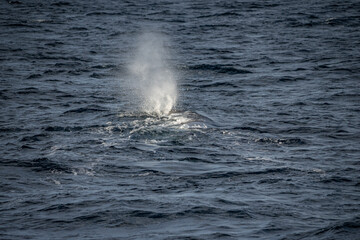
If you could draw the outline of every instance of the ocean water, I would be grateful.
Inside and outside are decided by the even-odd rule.
[[[354,0],[266,1],[211,1],[199,0],[79,1],[0,1],[0,239],[301,239],[360,239],[360,3]]]

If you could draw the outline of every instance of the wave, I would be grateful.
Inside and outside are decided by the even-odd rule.
[[[323,183],[342,183],[349,182],[349,184],[353,180],[346,177],[340,176],[332,176],[330,177],[326,177],[320,181]]]
[[[302,171],[297,169],[286,167],[281,167],[279,168],[269,168],[264,170],[254,171],[225,171],[211,172],[198,175],[194,176],[184,176],[181,178],[187,178],[196,179],[194,178],[203,179],[208,179],[227,178],[238,177],[242,177],[250,175],[264,175],[277,173],[278,174],[286,174],[304,172]]]
[[[254,142],[267,143],[273,143],[281,145],[302,145],[307,143],[303,140],[299,138],[280,139],[272,138],[259,138],[254,140],[256,141]]]
[[[216,82],[207,84],[201,85],[198,86],[204,88],[217,87],[226,87],[237,88],[238,86],[234,84],[227,82]]]
[[[342,220],[331,224],[325,227],[319,228],[314,230],[301,233],[291,234],[281,239],[285,240],[316,239],[358,239],[359,234],[360,222],[360,216],[356,216],[351,219]]]
[[[44,127],[43,129],[44,131],[55,132],[69,132],[80,131],[84,128],[79,126],[75,127],[69,127],[53,126],[47,126],[49,127]]]
[[[266,133],[268,131],[262,130],[264,129],[257,128],[246,126],[242,126],[240,127],[235,127],[232,129],[236,130],[240,130],[254,132],[262,133]]]
[[[52,3],[51,6],[55,6],[59,7],[64,6],[71,6],[71,3],[69,2],[64,1],[60,1],[58,2]]]
[[[39,74],[32,74],[28,76],[27,79],[34,79],[39,78],[43,75]]]
[[[10,127],[6,128],[6,127],[4,128],[0,128],[0,132],[2,133],[9,132],[7,133],[19,132],[24,130],[26,130],[21,128],[15,127]]]
[[[24,23],[10,23],[8,24],[3,24],[0,26],[11,27],[9,28],[20,27],[33,28],[37,28],[40,26],[26,24]]]
[[[107,16],[105,15],[112,16],[119,16],[125,14],[122,12],[109,12],[101,11],[97,11],[95,12],[91,12],[86,14],[86,16],[100,16],[104,15]]]
[[[64,114],[79,113],[86,113],[103,112],[107,111],[109,110],[102,107],[96,105],[92,105],[92,106],[78,108],[69,110],[64,112]]]
[[[35,142],[44,140],[44,138],[50,137],[46,134],[35,134],[37,135],[23,137],[20,141],[23,142]]]
[[[45,171],[50,172],[71,173],[74,171],[69,167],[63,164],[58,163],[49,159],[44,157],[45,158],[39,158],[28,160],[20,160],[16,161],[17,165],[17,166],[22,167],[30,168],[34,171],[39,172]]]
[[[32,87],[28,87],[30,88],[25,88],[20,90],[15,93],[19,94],[37,94],[39,93],[39,89]]]
[[[197,18],[210,18],[215,17],[230,16],[240,16],[242,15],[234,11],[228,11],[226,12],[213,14],[205,15],[198,16]]]
[[[196,65],[190,66],[187,68],[190,70],[196,70],[207,71],[211,71],[219,73],[230,74],[232,75],[237,74],[243,74],[252,73],[251,71],[243,69],[239,69],[222,65],[221,65],[201,64],[200,65]]]

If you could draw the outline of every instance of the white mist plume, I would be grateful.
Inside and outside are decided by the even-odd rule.
[[[132,78],[132,86],[137,96],[140,100],[140,104],[143,111],[150,114],[165,115],[169,114],[169,113],[175,105],[177,98],[177,89],[176,78],[167,61],[167,53],[164,44],[164,39],[161,35],[152,33],[146,33],[140,37],[133,63],[129,67]]]

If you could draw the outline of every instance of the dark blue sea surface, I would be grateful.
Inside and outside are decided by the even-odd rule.
[[[187,0],[91,1],[32,1],[0,1],[0,239],[292,239],[360,239],[360,4],[357,0],[223,1]],[[161,116],[144,113],[135,104],[128,87],[128,65],[132,61],[137,37],[147,31],[157,32],[166,38],[167,60],[178,80],[178,102],[170,114]]]

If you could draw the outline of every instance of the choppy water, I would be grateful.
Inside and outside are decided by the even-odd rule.
[[[360,72],[360,4],[356,1],[178,1],[21,1],[0,2],[0,238],[5,239],[360,239],[360,176],[360,94],[359,90]],[[178,79],[178,103],[169,116],[158,117],[142,113],[135,106],[127,86],[128,66],[134,54],[134,39],[148,29],[160,32],[168,38],[169,61]]]

